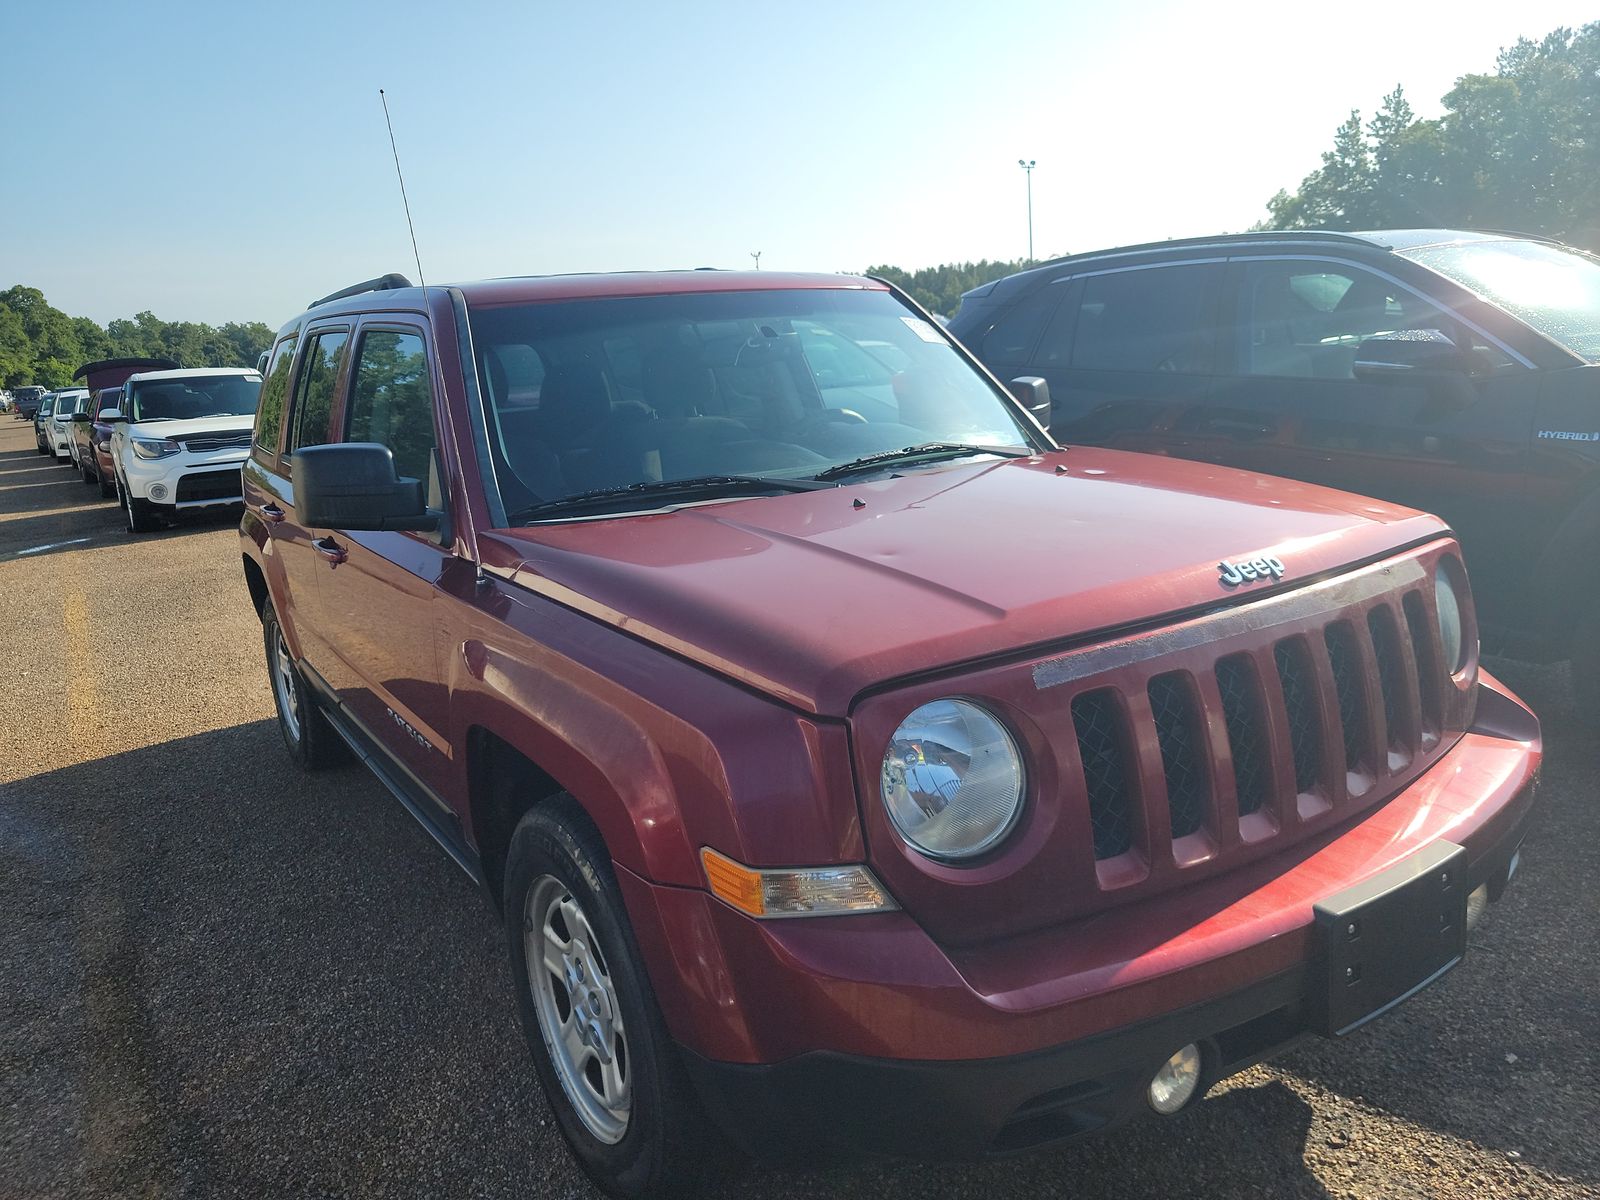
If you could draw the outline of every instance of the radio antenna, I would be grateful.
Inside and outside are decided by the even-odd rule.
[[[389,135],[409,231],[420,285],[426,287],[425,278],[420,261],[412,218],[394,136],[393,129],[384,89],[380,88],[380,99],[382,103]]]

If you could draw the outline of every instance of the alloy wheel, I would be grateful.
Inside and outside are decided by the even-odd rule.
[[[587,1130],[604,1144],[620,1143],[629,1126],[632,1084],[631,1059],[618,994],[594,929],[569,888],[552,876],[543,875],[528,889],[524,915],[524,945],[529,983],[543,1040],[568,1100]]]

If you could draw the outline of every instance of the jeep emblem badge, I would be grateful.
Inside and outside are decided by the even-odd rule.
[[[1274,579],[1281,579],[1285,572],[1285,566],[1278,558],[1268,555],[1262,555],[1236,564],[1226,560],[1219,562],[1220,582],[1227,587],[1236,587],[1243,583],[1264,579],[1270,576]]]

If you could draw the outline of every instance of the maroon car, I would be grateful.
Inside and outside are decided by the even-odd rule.
[[[1308,1037],[1340,1038],[1419,991],[1461,961],[1470,927],[1515,874],[1542,751],[1537,720],[1479,664],[1473,599],[1453,534],[1434,516],[1316,486],[1153,456],[1057,446],[1029,414],[1040,387],[1019,382],[1027,408],[899,292],[865,277],[690,272],[517,279],[417,289],[392,276],[320,300],[277,335],[244,474],[243,563],[286,746],[308,768],[351,748],[501,909],[532,1062],[581,1166],[612,1196],[692,1196],[715,1141],[801,1162],[878,1153],[937,1158],[1010,1153],[1096,1132],[1138,1113],[1177,1114],[1223,1077]]]
[[[121,387],[101,388],[94,394],[89,407],[72,418],[71,436],[76,444],[73,456],[85,484],[97,484],[101,498],[110,498],[116,494],[115,475],[109,449],[109,438],[113,427],[112,418],[118,414],[122,392]]]

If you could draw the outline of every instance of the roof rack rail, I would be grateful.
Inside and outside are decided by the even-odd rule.
[[[1490,235],[1511,237],[1554,245],[1565,245],[1559,238],[1547,235],[1518,230],[1486,228],[1475,228],[1471,232]]]
[[[1372,238],[1361,234],[1317,229],[1255,231],[1175,238],[1108,248],[1102,250],[1066,255],[1040,262],[1035,269],[1072,261],[1159,250],[1176,247],[1188,247],[1241,242],[1277,241],[1313,241],[1373,245]]]
[[[313,308],[335,300],[376,291],[394,290],[413,286],[407,277],[398,273],[389,273],[382,276],[359,283],[314,300],[307,308]]]

